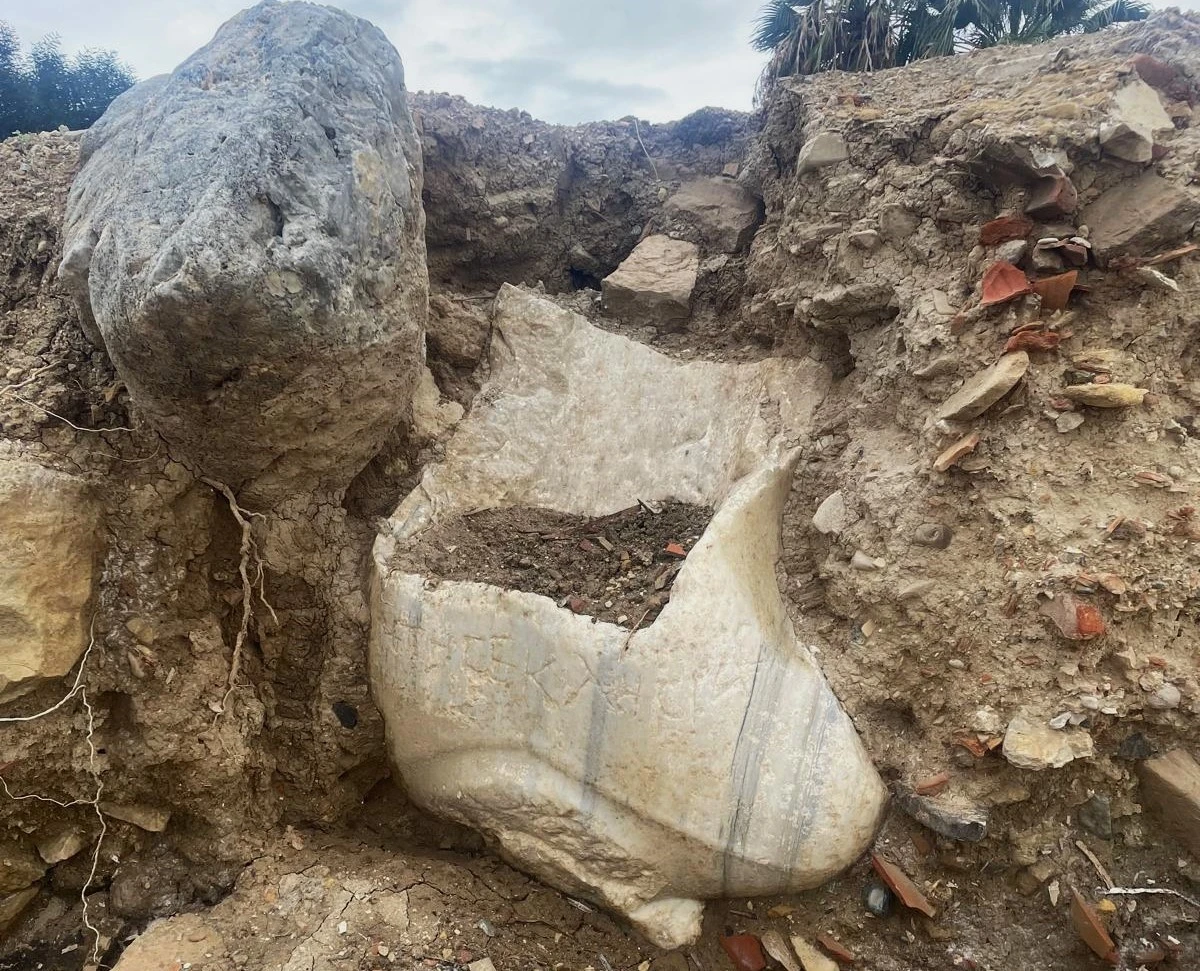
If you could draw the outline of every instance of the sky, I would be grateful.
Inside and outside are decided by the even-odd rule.
[[[748,45],[760,0],[519,0],[331,0],[381,27],[402,55],[409,89],[457,93],[476,103],[502,108],[519,107],[544,120],[563,123],[618,118],[631,114],[655,122],[671,120],[708,105],[746,110],[751,104],[755,81],[766,58]],[[142,78],[169,71],[209,39],[222,22],[250,3],[245,0],[0,0],[0,19],[11,23],[26,46],[50,32],[58,33],[68,54],[84,46],[114,50]]]

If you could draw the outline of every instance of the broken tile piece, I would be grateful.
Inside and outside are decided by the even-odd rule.
[[[979,434],[974,432],[962,438],[946,449],[938,456],[934,463],[935,470],[939,472],[945,472],[957,464],[967,455],[974,451],[982,439]]]
[[[856,959],[854,954],[837,940],[829,933],[823,932],[817,935],[817,942],[838,961],[845,964],[853,964]]]
[[[737,971],[762,971],[766,966],[766,960],[758,938],[750,934],[740,934],[729,936],[724,936],[720,939],[722,947]]]
[[[979,244],[986,246],[992,246],[1014,240],[1023,240],[1029,235],[1033,228],[1033,221],[1027,217],[1007,215],[998,217],[989,221],[981,227],[979,235]]]
[[[876,872],[907,908],[916,910],[930,917],[936,916],[936,909],[932,906],[918,887],[898,866],[876,853],[871,853],[872,864]]]
[[[1043,312],[1051,312],[1065,310],[1068,304],[1071,293],[1077,281],[1078,271],[1072,270],[1059,275],[1038,279],[1031,284],[1033,290],[1041,299],[1041,308]]]
[[[1078,204],[1078,194],[1070,178],[1062,174],[1044,176],[1033,187],[1025,210],[1028,215],[1041,220],[1050,220],[1059,219],[1074,212]]]
[[[1102,615],[1095,605],[1070,593],[1064,593],[1042,604],[1038,611],[1044,616],[1052,620],[1062,635],[1070,640],[1085,641],[1102,636],[1106,631],[1106,626]]]
[[[1092,907],[1076,890],[1072,889],[1071,916],[1074,927],[1079,936],[1098,957],[1115,966],[1118,962],[1118,954],[1114,942]]]
[[[982,306],[992,306],[1010,301],[1032,291],[1024,272],[1011,263],[1004,260],[997,260],[985,271],[982,281]]]

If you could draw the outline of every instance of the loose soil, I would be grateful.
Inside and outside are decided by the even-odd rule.
[[[711,508],[675,502],[662,504],[660,513],[642,503],[602,518],[581,517],[545,509],[522,508],[481,511],[440,524],[422,535],[420,542],[400,555],[405,569],[437,579],[481,582],[549,597],[577,613],[630,628],[651,623],[669,600],[671,587],[682,562],[711,519]]]

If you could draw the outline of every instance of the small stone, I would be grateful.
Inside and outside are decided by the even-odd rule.
[[[871,881],[865,888],[863,898],[866,909],[875,916],[882,918],[889,916],[894,906],[894,896],[890,890],[880,882]]]
[[[997,363],[972,377],[937,410],[936,417],[943,420],[964,421],[976,418],[1007,394],[1024,376],[1029,366],[1029,358],[1027,352],[1020,351],[1003,355]]]
[[[1085,731],[1055,731],[1043,719],[1032,716],[1022,710],[1011,720],[1006,730],[1002,748],[1003,755],[1012,764],[1018,767],[1038,771],[1050,768],[1059,768],[1078,758],[1090,758],[1094,751],[1093,738]]]
[[[852,568],[862,571],[874,571],[880,569],[879,563],[868,555],[861,551],[855,551],[852,557],[851,564]]]
[[[1101,384],[1089,383],[1069,386],[1061,391],[1061,396],[1073,402],[1096,408],[1119,408],[1135,406],[1142,403],[1148,390],[1121,383],[1107,383]]]
[[[86,835],[83,830],[75,827],[67,827],[37,843],[37,850],[43,861],[51,866],[69,859],[81,851],[86,844]]]
[[[1153,267],[1144,266],[1136,269],[1135,274],[1140,281],[1154,288],[1170,292],[1179,292],[1180,288],[1178,282]]]
[[[125,622],[125,626],[142,645],[149,646],[153,645],[158,635],[158,624],[150,620],[140,617],[135,617]]]
[[[1025,868],[1018,874],[1017,879],[1018,888],[1023,895],[1030,896],[1037,892],[1057,871],[1052,861],[1042,859]]]
[[[869,251],[877,249],[882,244],[882,237],[878,231],[871,229],[850,232],[846,239],[853,245],[861,249]]]
[[[845,497],[842,491],[838,490],[827,497],[822,502],[812,517],[812,525],[821,533],[827,535],[837,535],[844,531],[851,524],[851,517],[845,501]]]
[[[957,370],[957,359],[951,355],[943,355],[934,359],[926,365],[913,371],[913,376],[920,380],[927,380],[953,373]]]
[[[803,971],[792,955],[785,940],[779,931],[772,929],[763,932],[761,936],[762,947],[771,958],[783,967],[787,971]]]
[[[936,588],[936,582],[929,579],[923,579],[921,580],[914,580],[902,585],[897,589],[896,598],[901,601],[909,600],[918,598]]]
[[[914,530],[913,541],[919,545],[941,550],[947,549],[953,538],[953,531],[950,527],[936,523],[925,523],[920,525]]]
[[[841,135],[833,132],[820,132],[806,141],[798,156],[797,167],[799,174],[842,162],[849,158],[849,152],[845,141]]]
[[[0,939],[3,939],[5,933],[27,907],[39,894],[40,888],[35,885],[6,896],[0,896]]]
[[[1164,683],[1148,697],[1146,703],[1148,707],[1158,710],[1172,710],[1179,707],[1181,703],[1181,692],[1177,687],[1169,683]]]
[[[1080,806],[1077,812],[1078,823],[1087,831],[1104,840],[1111,840],[1113,833],[1112,827],[1111,804],[1107,796],[1095,794]]]
[[[792,947],[799,958],[804,971],[838,971],[838,964],[820,952],[804,938],[797,936],[791,936]],[[848,956],[844,948],[840,951]],[[852,955],[848,959],[853,960]]]
[[[1070,178],[1065,175],[1059,174],[1044,177],[1037,182],[1031,191],[1030,197],[1025,209],[1026,213],[1036,219],[1043,220],[1060,219],[1074,212],[1078,204],[1078,194]]]
[[[1017,264],[1025,255],[1028,248],[1028,243],[1024,240],[1011,240],[1001,245],[997,248],[996,255],[997,259],[1013,264]]]
[[[978,842],[986,837],[988,829],[988,814],[976,806],[946,798],[935,798],[919,795],[897,785],[895,796],[897,804],[917,822],[934,832],[953,840],[968,842]]]
[[[474,961],[467,965],[470,971],[496,971],[494,964],[490,958],[486,957]]]
[[[1058,432],[1064,434],[1068,433],[1077,429],[1085,423],[1085,417],[1081,414],[1077,412],[1067,412],[1059,414],[1055,420],[1055,425]]]

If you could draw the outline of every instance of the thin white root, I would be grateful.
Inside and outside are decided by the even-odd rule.
[[[635,115],[633,118],[637,139],[650,165],[656,181],[660,180],[656,165],[646,147],[642,139],[638,120]]]
[[[133,428],[125,426],[119,426],[92,428],[76,425],[68,419],[20,395],[16,394],[8,388],[3,388],[0,392],[8,394],[19,401],[42,412],[47,415],[60,421],[77,431],[86,433],[123,432],[135,432]]]
[[[262,515],[249,512],[241,507],[230,487],[216,480],[205,477],[200,480],[223,495],[241,531],[239,574],[242,585],[242,615],[238,632],[235,638],[225,692],[216,710],[216,720],[227,710],[228,702],[236,687],[241,668],[244,644],[249,634],[250,624],[253,617],[253,603],[256,595],[278,626],[278,618],[274,610],[265,597],[265,580],[264,565],[254,538],[251,519]],[[253,579],[250,572],[252,562],[254,571]]]
[[[33,793],[17,795],[12,793],[5,779],[0,775],[0,786],[7,797],[15,801],[32,800],[50,803],[62,808],[84,805],[92,806],[99,822],[100,830],[93,848],[91,868],[87,879],[80,892],[83,926],[93,936],[92,962],[99,964],[102,939],[99,929],[90,921],[88,893],[95,880],[104,839],[107,833],[107,821],[99,805],[104,786],[97,762],[97,753],[94,740],[94,713],[82,682],[87,662],[95,645],[94,627],[95,619],[94,614],[89,627],[89,643],[80,661],[79,668],[71,688],[55,705],[33,715],[0,718],[0,724],[24,723],[47,717],[62,708],[78,694],[87,718],[86,740],[89,752],[89,772],[96,787],[90,798],[63,801]]]

